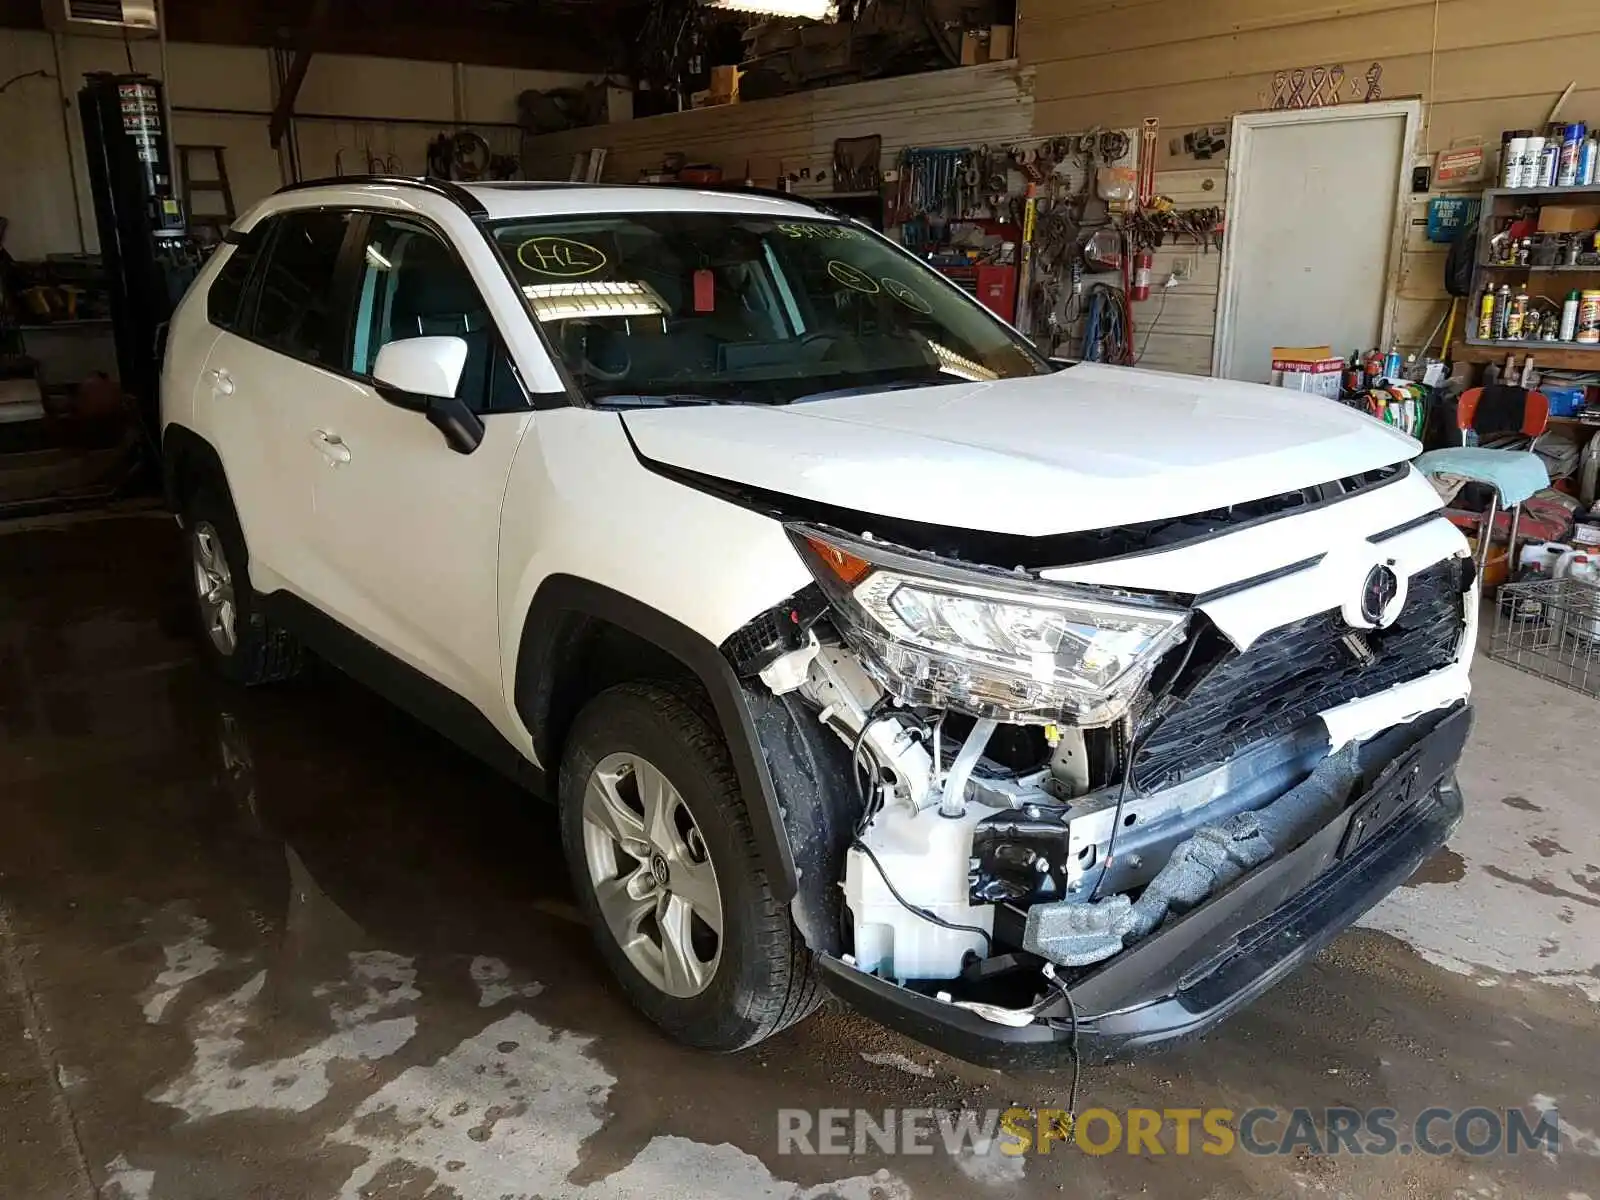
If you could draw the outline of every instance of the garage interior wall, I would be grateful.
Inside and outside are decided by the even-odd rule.
[[[428,141],[441,132],[464,126],[478,128],[496,152],[515,155],[521,135],[514,127],[517,95],[524,89],[580,85],[591,75],[340,55],[314,56],[295,108],[302,178],[366,172],[369,154],[386,170],[421,175]],[[60,78],[22,78],[0,96],[0,214],[11,218],[5,246],[18,260],[98,248],[75,96],[85,73],[93,71],[126,72],[128,52],[139,70],[161,76],[159,47],[154,41],[73,36],[59,38]],[[275,96],[273,55],[265,48],[174,43],[168,45],[168,93],[177,144],[223,145],[236,209],[241,212],[286,182],[286,169],[268,139],[268,118]],[[34,70],[57,75],[57,44],[48,32],[0,28],[0,81]],[[313,119],[317,113],[369,118],[354,123]],[[226,109],[247,115],[202,114],[183,109]]]
[[[1195,199],[1196,186],[1210,177],[1213,187],[1199,203],[1217,203],[1225,185],[1225,158],[1199,162],[1168,150],[1171,139],[1199,126],[1228,126],[1234,113],[1271,107],[1275,72],[1340,63],[1347,69],[1346,91],[1377,62],[1384,98],[1422,97],[1425,103],[1420,165],[1441,150],[1481,139],[1493,166],[1503,129],[1542,128],[1567,82],[1577,84],[1562,113],[1573,120],[1600,121],[1600,23],[1589,0],[1339,0],[1208,0],[1020,0],[1017,40],[1021,61],[1035,71],[1036,131],[1135,126],[1150,116],[1161,120],[1158,190],[1181,183],[1180,204]],[[1198,255],[1195,281],[1173,289],[1143,365],[1209,372],[1219,258]],[[1426,194],[1413,197],[1399,284],[1395,334],[1404,349],[1419,347],[1449,307],[1442,274],[1447,249],[1425,239]],[[1135,307],[1136,327],[1147,328],[1162,297]],[[1171,259],[1195,253],[1189,247],[1157,255],[1156,279]],[[1351,163],[1348,186],[1364,186],[1361,163]]]
[[[879,134],[883,139],[881,163],[890,167],[905,146],[962,146],[1027,138],[1033,129],[1031,74],[1010,61],[797,93],[791,96],[708,108],[526,139],[523,155],[524,169],[533,178],[568,179],[574,153],[605,147],[605,182],[631,182],[642,170],[658,168],[667,152],[683,152],[690,162],[716,163],[732,181],[747,176],[762,186],[774,186],[780,176],[806,169],[831,172],[834,139]],[[831,183],[801,185],[801,191],[832,192]]]

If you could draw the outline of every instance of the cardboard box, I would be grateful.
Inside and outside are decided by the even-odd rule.
[[[1010,59],[1013,55],[1013,27],[1008,25],[996,25],[990,27],[990,37],[988,51],[988,61],[994,62]]]
[[[1592,231],[1600,228],[1600,205],[1546,205],[1541,209],[1538,228],[1540,232],[1563,233]]]
[[[1332,353],[1331,346],[1316,347],[1276,347],[1273,351],[1271,382],[1275,386],[1337,400],[1340,393],[1344,360]]]
[[[716,66],[711,69],[711,78],[709,91],[717,103],[731,103],[739,100],[739,85],[741,72],[738,66]]]
[[[987,44],[986,31],[968,30],[962,34],[960,62],[962,66],[977,65],[987,61]]]

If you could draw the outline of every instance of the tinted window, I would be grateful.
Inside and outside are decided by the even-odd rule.
[[[855,224],[813,219],[783,220],[723,213],[674,212],[589,215],[509,222],[495,228],[496,239],[530,308],[589,400],[635,403],[642,397],[669,402],[731,401],[784,404],[836,393],[1002,379],[1050,372],[1031,346],[923,264]]]
[[[509,369],[495,328],[475,282],[449,246],[431,228],[405,218],[374,215],[368,226],[347,368],[357,375],[371,376],[380,350],[391,342],[425,336],[455,336],[467,342],[468,355],[456,396],[479,410],[526,406],[520,387]]]
[[[259,223],[246,235],[242,243],[231,247],[228,257],[212,285],[207,297],[208,319],[213,325],[230,330],[237,328],[240,311],[252,270],[259,260],[263,246],[267,244],[275,219],[270,218]]]
[[[253,330],[253,338],[286,354],[310,362],[333,363],[339,361],[344,332],[342,312],[336,307],[334,289],[338,257],[352,213],[321,210],[283,214],[261,280]]]

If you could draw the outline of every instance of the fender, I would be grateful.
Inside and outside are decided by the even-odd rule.
[[[689,670],[701,682],[712,702],[725,737],[749,814],[756,847],[776,899],[786,903],[794,897],[799,883],[795,859],[773,778],[761,743],[750,696],[717,646],[689,627],[630,596],[577,576],[558,574],[543,580],[531,602],[518,651],[514,692],[516,710],[532,736],[540,763],[555,764],[559,758],[558,733],[549,720],[564,643],[581,630],[584,619],[597,619],[617,627],[659,648]]]

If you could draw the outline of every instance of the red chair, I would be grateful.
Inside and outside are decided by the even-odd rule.
[[[1507,554],[1507,573],[1514,569],[1517,541],[1523,503],[1549,483],[1548,475],[1540,458],[1529,450],[1504,450],[1468,446],[1467,432],[1476,429],[1484,388],[1473,388],[1461,395],[1457,407],[1457,425],[1462,434],[1462,448],[1425,453],[1417,461],[1418,468],[1431,477],[1441,475],[1464,477],[1493,488],[1489,511],[1484,516],[1452,510],[1448,514],[1453,522],[1468,529],[1476,528],[1479,542],[1479,577],[1487,573],[1496,520],[1503,504],[1511,513]],[[1550,420],[1549,398],[1539,392],[1514,389],[1521,393],[1523,408],[1520,434],[1533,440],[1546,432]]]
[[[1550,417],[1550,402],[1543,393],[1535,391],[1525,393],[1522,435],[1535,439],[1547,431]],[[1463,436],[1462,445],[1468,445],[1465,434],[1474,428],[1478,409],[1484,389],[1480,387],[1467,390],[1459,399],[1457,409],[1457,425]]]

